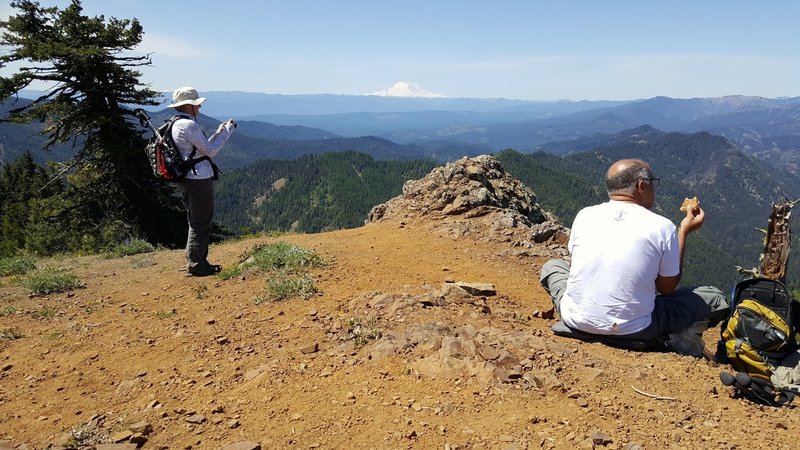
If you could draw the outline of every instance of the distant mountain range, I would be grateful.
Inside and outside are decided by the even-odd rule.
[[[300,155],[349,150],[367,153],[378,159],[432,158],[441,161],[511,148],[522,152],[545,151],[565,154],[581,151],[584,139],[592,141],[621,131],[647,125],[659,130],[689,133],[704,131],[724,137],[741,150],[773,165],[797,174],[800,170],[800,98],[769,99],[758,97],[733,96],[714,98],[674,99],[665,97],[623,102],[535,102],[522,100],[333,95],[285,95],[237,92],[208,92],[202,113],[210,115],[200,121],[211,130],[219,120],[234,116],[241,124],[231,143],[231,148],[220,155],[220,165],[241,166],[262,158],[292,159]],[[27,147],[34,149],[42,142],[31,133],[4,123],[0,129],[1,156],[8,160]],[[153,111],[154,117],[164,118],[174,113],[171,109]],[[57,159],[68,153],[57,150],[51,156]]]
[[[428,91],[423,89],[415,83],[407,82],[399,82],[386,89],[377,91],[368,94],[366,95],[378,96],[401,97],[413,97],[436,98],[445,98],[446,96]]]
[[[370,95],[336,95],[332,94],[292,95],[220,91],[209,91],[202,94],[209,99],[203,106],[204,113],[214,117],[222,118],[231,116],[236,118],[249,119],[271,114],[284,115],[325,115],[349,113],[388,113],[430,111],[473,112],[486,112],[504,110],[511,113],[528,110],[537,111],[543,114],[565,112],[574,112],[625,103],[621,102],[538,102],[521,100],[503,99],[405,97]],[[163,106],[169,103],[166,96]]]
[[[566,108],[553,109],[546,113],[531,106],[517,108],[513,113],[503,110],[475,113],[435,112],[399,113],[392,116],[373,114],[320,116],[293,118],[273,116],[275,123],[303,123],[349,135],[367,131],[399,143],[411,143],[424,146],[428,143],[445,141],[480,147],[492,151],[512,148],[524,152],[541,150],[565,153],[580,151],[581,138],[593,140],[597,135],[611,135],[620,131],[648,125],[660,130],[690,133],[704,131],[724,137],[743,151],[795,174],[800,173],[800,98],[767,99],[758,97],[729,96],[720,98],[674,99],[664,97],[568,112]],[[575,141],[575,148],[570,148],[571,144],[563,141]]]

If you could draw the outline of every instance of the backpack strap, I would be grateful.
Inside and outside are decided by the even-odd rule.
[[[198,163],[202,161],[208,161],[211,165],[213,173],[212,180],[217,180],[220,170],[208,155],[205,155],[199,158],[195,158],[197,147],[192,144],[192,150],[187,160],[186,160],[190,165],[192,171],[196,176],[197,172],[195,166]],[[178,119],[183,119],[192,120],[188,115],[174,115],[169,121],[169,123],[165,133],[166,137],[173,147],[177,148],[177,146],[172,135],[172,127]],[[204,137],[205,133],[203,133]]]

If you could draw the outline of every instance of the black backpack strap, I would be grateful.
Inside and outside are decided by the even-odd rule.
[[[206,155],[200,158],[194,159],[198,148],[192,144],[192,150],[187,160],[191,168],[192,171],[196,176],[197,172],[195,167],[196,163],[207,160],[212,164],[213,175],[212,179],[217,180],[219,170],[213,162],[210,157]],[[176,115],[171,118],[165,133],[168,137],[169,141],[173,147],[177,149],[177,146],[172,135],[172,127],[175,121],[182,119],[192,120],[189,116],[183,115]]]
[[[208,161],[212,168],[213,174],[211,180],[217,180],[219,173],[222,173],[218,167],[209,156],[205,155],[201,157],[195,159],[191,157],[189,161],[193,170],[196,175],[196,172],[194,168],[195,164],[196,164],[202,161]],[[192,152],[191,156],[193,157],[196,152],[196,147]]]

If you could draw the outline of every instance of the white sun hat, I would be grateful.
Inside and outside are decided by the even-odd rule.
[[[176,107],[188,104],[195,105],[199,105],[204,102],[207,98],[200,97],[196,89],[189,87],[180,87],[173,92],[172,97],[173,102],[166,107]]]

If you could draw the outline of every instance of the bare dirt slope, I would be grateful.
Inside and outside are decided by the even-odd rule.
[[[60,262],[73,267],[87,286],[71,294],[30,298],[18,287],[2,287],[2,305],[13,305],[19,313],[2,318],[2,328],[15,327],[24,337],[0,343],[0,438],[39,449],[56,442],[69,430],[100,414],[102,427],[113,435],[140,421],[148,422],[153,429],[144,448],[213,448],[244,440],[260,442],[264,448],[463,448],[591,448],[593,436],[607,448],[625,448],[634,443],[646,448],[794,448],[798,417],[794,409],[767,409],[730,397],[716,378],[720,369],[703,360],[673,354],[637,353],[552,336],[548,327],[553,321],[533,317],[535,312],[549,309],[549,300],[535,280],[539,257],[508,257],[500,245],[438,236],[423,225],[388,222],[345,231],[279,238],[316,251],[332,264],[313,271],[321,294],[313,298],[255,305],[252,298],[265,288],[262,278],[224,281],[183,277],[181,251],[156,252],[151,267],[130,268],[130,259],[79,258]],[[418,293],[449,280],[494,283],[497,294],[473,303],[413,306],[399,321],[383,322],[383,334],[431,323],[458,330],[470,325],[485,335],[487,346],[509,351],[529,366],[517,380],[479,379],[480,374],[455,378],[422,375],[410,365],[426,356],[409,353],[370,359],[370,350],[381,340],[356,348],[338,332],[349,318],[365,316],[348,305],[366,292]],[[245,250],[269,239],[255,239],[211,248],[216,260],[232,265]],[[542,338],[537,345],[497,338],[487,330]],[[58,311],[54,317],[35,319],[33,313],[47,306]],[[633,387],[675,400],[658,400],[635,393]],[[300,349],[316,343],[320,350],[306,355]]]
[[[226,280],[184,277],[182,251],[161,251],[145,256],[113,259],[82,257],[48,262],[73,268],[87,287],[48,297],[31,297],[9,278],[0,287],[0,310],[11,306],[16,312],[0,317],[0,329],[16,329],[22,337],[0,341],[0,447],[43,448],[66,443],[69,432],[83,431],[105,441],[136,442],[144,448],[217,448],[247,440],[264,448],[571,448],[646,449],[797,448],[796,431],[800,421],[795,408],[769,409],[732,397],[717,379],[720,368],[707,360],[667,353],[639,353],[552,336],[549,297],[538,285],[537,270],[546,259],[563,253],[555,232],[545,243],[520,245],[515,226],[503,231],[491,227],[510,218],[496,212],[472,217],[387,219],[355,229],[310,235],[290,235],[245,240],[211,247],[212,260],[229,267],[256,244],[283,240],[317,252],[330,264],[310,271],[320,292],[311,298],[255,304],[254,298],[265,290],[263,275]],[[466,292],[449,281],[492,284],[495,291]],[[718,329],[705,334],[710,347],[716,340]],[[351,319],[361,320],[361,335]]]

